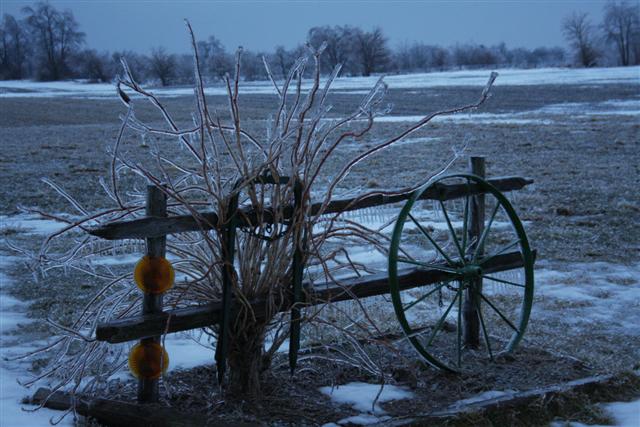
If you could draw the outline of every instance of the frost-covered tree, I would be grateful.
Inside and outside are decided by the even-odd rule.
[[[411,44],[405,43],[397,48],[393,56],[393,61],[396,69],[401,72],[407,72],[428,71],[432,66],[432,49],[433,47],[420,42],[415,42]]]
[[[640,40],[640,3],[636,2],[630,4],[625,1],[619,3],[615,1],[609,1],[604,7],[604,18],[602,26],[607,41],[615,45],[617,52],[620,65],[627,66],[632,64],[634,53]],[[635,62],[640,62],[640,58],[635,58]]]
[[[30,47],[24,22],[18,20],[10,14],[5,14],[0,25],[0,79],[21,79],[25,77],[27,72],[28,52]]]
[[[149,58],[145,55],[126,50],[124,51],[117,51],[112,54],[111,64],[116,66],[118,70],[120,69],[122,60],[125,60],[128,65],[129,70],[132,75],[138,82],[146,82],[150,77],[150,70],[149,66],[150,62]]]
[[[41,2],[32,7],[26,7],[21,10],[26,16],[26,22],[30,30],[36,55],[36,60],[39,66],[38,78],[46,80],[58,80],[69,76],[73,73],[70,65],[73,56],[84,42],[85,34],[79,30],[79,26],[70,10],[59,11],[47,2]]]
[[[599,54],[596,48],[595,35],[595,30],[589,19],[588,14],[575,12],[563,20],[563,32],[566,39],[574,49],[577,62],[584,67],[590,67],[595,65]]]
[[[151,76],[159,80],[162,86],[166,86],[170,84],[171,80],[175,77],[177,69],[177,64],[175,55],[167,53],[163,47],[153,48],[150,59],[150,70]]]
[[[232,72],[233,68],[233,56],[227,52],[221,42],[213,36],[210,36],[207,40],[198,42],[198,49],[200,53],[203,67],[203,71],[206,76],[214,80],[223,79],[226,74]]]
[[[115,68],[108,53],[104,52],[100,53],[93,49],[87,49],[82,51],[78,54],[76,59],[78,72],[84,77],[95,82],[108,82],[113,79],[116,73]]]
[[[271,55],[274,66],[281,78],[286,78],[288,71],[295,62],[296,59],[295,52],[289,51],[282,46],[277,46],[273,55]]]
[[[254,51],[243,50],[240,48],[242,51],[242,64],[241,75],[245,81],[267,80],[267,75],[265,71],[263,62],[262,58],[264,54],[253,52]]]
[[[325,70],[331,70],[339,64],[342,64],[342,73],[351,75],[357,73],[358,63],[356,48],[356,36],[360,30],[351,26],[318,26],[310,29],[307,38],[310,44],[317,47],[326,42],[326,48],[322,60],[322,64]]]
[[[369,32],[358,29],[355,35],[355,51],[360,64],[360,71],[363,76],[369,76],[374,73],[385,71],[389,64],[391,54],[388,45],[387,39],[379,26]]]

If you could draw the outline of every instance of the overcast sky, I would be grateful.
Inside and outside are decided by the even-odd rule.
[[[538,0],[468,1],[370,0],[350,1],[328,0],[321,1],[293,0],[179,1],[143,0],[51,0],[52,5],[60,9],[71,9],[85,34],[88,45],[99,50],[129,50],[148,52],[152,47],[164,46],[171,52],[188,52],[189,46],[183,18],[190,19],[199,40],[214,34],[230,50],[240,45],[252,50],[271,50],[278,44],[290,48],[304,41],[309,28],[320,25],[355,25],[366,29],[381,26],[393,47],[407,41],[421,41],[434,44],[447,45],[470,42],[492,45],[503,41],[510,47],[566,46],[561,31],[561,20],[573,11],[587,11],[595,23],[600,22],[604,0],[576,0],[552,1]],[[0,12],[19,16],[21,8],[35,2],[18,0],[0,0]]]

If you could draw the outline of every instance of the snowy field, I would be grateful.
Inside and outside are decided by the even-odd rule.
[[[557,321],[567,335],[588,328],[599,328],[601,333],[626,336],[640,341],[640,331],[637,327],[640,322],[640,264],[627,266],[604,262],[563,265],[542,262],[536,268],[536,298],[531,323]],[[326,427],[350,423],[366,425],[389,419],[378,403],[413,397],[412,393],[405,388],[386,385],[379,396],[380,386],[376,384],[350,383],[333,387],[325,387],[319,390],[338,405],[348,405],[361,414],[328,423]],[[27,364],[2,360],[1,371],[0,426],[22,425],[46,426],[50,418],[60,416],[58,412],[43,409],[35,414],[21,410],[20,400],[35,389],[27,390],[16,383]],[[38,343],[24,343],[10,333],[18,324],[31,321],[25,317],[25,305],[5,294],[3,289],[11,285],[10,279],[2,274],[0,292],[0,319],[2,351],[2,358],[23,353],[35,348]],[[173,334],[166,337],[165,345],[170,356],[170,369],[185,369],[212,363],[213,348],[204,335]],[[9,228],[40,237],[60,229],[60,223],[24,215],[0,216],[0,230]],[[603,408],[617,422],[617,426],[633,427],[640,407],[640,400],[630,403],[621,402],[604,404]],[[391,217],[383,212],[376,215],[350,218],[374,229],[387,228]],[[355,262],[365,259],[383,268],[385,259],[378,254],[373,254],[365,248],[353,248],[352,258]],[[134,265],[138,258],[132,255],[105,256],[98,262],[111,265]],[[459,401],[454,406],[494,398],[512,390],[495,390]],[[6,254],[1,259],[3,268],[18,259]],[[126,369],[114,377],[122,379],[132,378]],[[60,425],[73,425],[71,415]],[[571,426],[583,426],[577,422]]]
[[[547,324],[566,340],[554,348],[567,353],[590,346],[589,334],[597,334],[601,346],[605,336],[614,340],[609,351],[623,342],[629,348],[640,349],[640,261],[631,253],[632,262],[616,262],[599,252],[592,262],[560,261],[547,258],[541,249],[542,255],[536,265],[536,294],[529,334],[525,336],[525,344],[538,345],[549,331]],[[595,142],[605,141],[609,150],[621,149],[620,143],[630,139],[637,149],[638,119],[640,112],[640,92],[636,90],[634,95],[623,99],[613,96],[593,101],[564,102],[564,97],[534,108],[527,106],[517,111],[501,108],[493,112],[483,112],[438,118],[436,125],[446,129],[435,136],[413,136],[398,144],[399,150],[411,150],[450,138],[448,130],[457,125],[488,125],[501,139],[510,140],[524,132],[542,132],[536,138],[549,144],[552,150],[569,140],[569,151],[588,156],[595,162],[603,156],[601,151],[586,152],[576,142],[584,135],[596,134],[601,126],[621,120],[633,131],[614,138],[609,132]],[[28,364],[4,359],[29,351],[42,343],[23,341],[20,336],[12,333],[17,327],[37,320],[27,318],[28,304],[9,295],[6,289],[19,285],[8,276],[9,266],[22,261],[1,246],[0,254],[0,426],[46,426],[50,418],[59,416],[60,412],[41,410],[34,414],[22,410],[19,400],[36,390],[22,388],[16,381],[23,376]],[[587,247],[608,237],[591,230],[603,221],[612,222],[611,213],[594,205],[593,200],[602,189],[594,185],[580,196],[560,194],[559,199],[567,198],[565,205],[534,206],[526,211],[525,226],[535,231],[535,225],[554,230],[533,244],[540,249],[545,244],[556,254],[563,251],[551,247],[550,243],[573,240]],[[640,67],[625,68],[501,70],[496,85],[505,87],[547,85],[582,85],[580,90],[611,85],[640,85]],[[349,383],[333,388],[319,390],[337,404],[350,405],[360,415],[333,421],[338,425],[350,422],[364,424],[381,421],[387,416],[378,404],[397,399],[409,398],[412,393],[401,387],[386,386],[375,405],[374,400],[379,390],[378,384]],[[62,102],[64,98],[115,99],[114,85],[76,82],[45,83],[13,81],[0,83],[0,102],[55,99]],[[452,86],[483,87],[490,71],[478,70],[392,76],[385,78],[390,88],[409,93],[414,90]],[[177,334],[166,337],[166,345],[170,358],[170,369],[189,368],[212,362],[213,352],[205,337]],[[51,221],[10,213],[15,204],[7,191],[8,209],[0,212],[0,236],[20,235],[39,240],[62,226]],[[544,203],[558,191],[570,186],[570,177],[580,167],[563,158],[564,152],[551,151],[549,159],[562,161],[542,172],[537,166],[536,186],[532,191],[543,195]],[[622,224],[637,211],[637,195],[629,192],[609,196],[611,184],[600,170],[615,174],[616,162],[588,170],[587,178],[598,184],[604,181],[607,206],[613,210],[622,210]],[[603,405],[620,426],[639,426],[640,400],[632,403],[617,402]],[[54,134],[51,128],[39,125],[18,132],[19,147],[29,147],[31,132],[34,140],[70,140],[70,134]],[[334,86],[340,94],[361,95],[374,84],[377,78],[339,78]],[[385,257],[373,255],[365,248],[353,248],[349,255],[356,261],[376,262],[383,269]],[[103,265],[133,266],[138,256],[121,254],[96,260]],[[391,126],[422,118],[411,112],[379,118],[379,123]],[[256,95],[273,94],[273,89],[265,81],[241,86],[243,93]],[[159,88],[154,91],[161,96],[176,97],[192,94],[192,88]],[[9,165],[40,155],[45,158],[66,152],[59,150],[52,155],[37,146]],[[365,225],[374,228],[384,227],[391,220],[387,214],[365,218]],[[539,183],[546,173],[556,173],[547,183],[567,178],[567,184],[551,188]],[[494,390],[469,398],[477,401],[493,397],[510,390]],[[578,211],[573,217],[553,215],[557,208],[566,206]],[[528,160],[514,165],[496,160],[496,168],[511,167],[519,171]],[[111,139],[113,129],[95,131],[100,139]],[[208,94],[225,95],[222,87],[208,88]],[[617,243],[624,238],[638,240],[623,233],[610,238]],[[126,370],[118,374],[121,379],[132,378]],[[117,114],[103,119],[117,124]],[[33,196],[22,188],[19,197]],[[16,178],[15,187],[28,179]],[[626,184],[632,177],[625,175],[620,177]],[[73,425],[69,417],[60,425]],[[548,226],[557,223],[562,232]],[[103,155],[90,152],[91,159]],[[71,182],[80,175],[65,177]],[[574,223],[583,228],[570,228]],[[633,162],[632,156],[623,161]]]
[[[498,69],[499,76],[495,86],[534,85],[568,85],[640,84],[640,66],[628,67],[576,69],[564,68],[514,69]],[[0,81],[0,97],[8,98],[35,97],[115,97],[115,89],[112,84],[102,83],[90,83],[74,81],[50,82],[23,81]],[[489,70],[465,70],[388,76],[384,78],[390,89],[417,89],[456,86],[484,86],[488,80]],[[333,84],[333,90],[346,94],[361,95],[374,86],[379,77],[345,77],[336,79]],[[264,94],[275,95],[275,90],[268,81],[244,83],[240,87],[240,92],[246,94]],[[155,94],[166,97],[192,95],[194,90],[190,87],[172,88],[155,88]],[[211,86],[206,89],[208,95],[226,95],[226,88],[222,86]],[[307,82],[307,89],[311,83]]]

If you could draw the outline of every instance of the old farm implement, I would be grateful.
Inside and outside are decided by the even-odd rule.
[[[291,313],[289,356],[290,368],[295,369],[299,349],[301,310],[309,306],[390,294],[396,317],[407,340],[425,361],[438,368],[450,371],[460,371],[467,358],[485,355],[491,359],[500,352],[510,352],[521,341],[528,322],[533,296],[533,267],[535,254],[530,248],[523,226],[514,209],[503,193],[522,189],[534,181],[521,177],[500,177],[485,179],[484,158],[475,157],[470,160],[471,173],[438,177],[413,193],[390,196],[375,195],[364,199],[335,199],[326,207],[325,214],[402,203],[390,240],[387,272],[343,279],[338,283],[313,283],[304,281],[301,247],[293,252],[290,292],[282,295],[279,307]],[[229,323],[237,311],[231,280],[237,234],[257,220],[274,221],[264,211],[259,214],[239,205],[237,196],[229,201],[234,215],[224,223],[222,233],[226,247],[222,278],[222,297],[209,305],[163,310],[163,295],[173,280],[173,269],[165,259],[166,235],[188,232],[201,232],[219,226],[217,212],[201,213],[205,221],[195,219],[192,215],[167,216],[167,197],[158,187],[148,186],[146,216],[128,221],[112,222],[92,230],[91,234],[106,239],[146,239],[147,253],[135,268],[135,282],[145,292],[140,315],[110,320],[97,326],[96,339],[110,343],[120,343],[139,340],[129,356],[129,365],[139,379],[138,403],[158,401],[159,379],[170,358],[160,344],[160,337],[166,334],[218,325],[218,340],[215,357],[219,381],[223,381],[229,340]],[[265,312],[265,301],[249,301],[255,317]],[[294,204],[285,210],[284,221],[295,212],[299,198],[296,194]],[[259,177],[266,183],[276,184],[290,178]],[[308,209],[311,214],[317,213],[321,206],[314,204]]]

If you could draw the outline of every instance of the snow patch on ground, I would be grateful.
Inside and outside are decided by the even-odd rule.
[[[626,116],[635,117],[640,116],[640,99],[626,100],[615,99],[598,103],[568,103],[550,104],[534,110],[509,113],[463,113],[435,117],[432,121],[433,123],[442,122],[453,122],[469,124],[502,124],[506,125],[513,124],[547,125],[558,122],[562,122],[578,118],[587,119],[597,116]],[[416,115],[396,116],[391,115],[375,118],[377,123],[415,123],[425,117]]]
[[[166,350],[169,357],[169,370],[176,369],[189,369],[194,367],[213,364],[215,348],[207,342],[205,335],[198,336],[185,333],[167,335],[164,344]]]
[[[619,427],[636,427],[640,426],[640,399],[629,402],[615,402],[603,404],[600,405],[603,409],[615,422],[614,426]],[[606,427],[601,425],[584,424],[577,422],[555,421],[550,423],[549,427]]]
[[[443,116],[438,116],[432,119],[431,123],[442,122],[484,123],[489,124],[531,124],[542,125],[551,124],[552,120],[533,118],[529,119],[525,118],[519,118],[522,113],[507,113],[503,114],[487,113],[472,113],[470,114],[459,114]],[[378,123],[392,123],[417,122],[424,118],[424,116],[385,116],[374,119]]]
[[[602,406],[605,411],[610,414],[615,421],[617,426],[623,427],[635,427],[640,426],[640,399],[630,402],[616,402],[604,404]]]
[[[324,387],[320,388],[320,392],[330,397],[333,402],[337,404],[343,404],[351,406],[362,414],[338,421],[337,424],[346,424],[348,423],[364,425],[382,421],[389,417],[383,417],[386,413],[378,404],[394,400],[413,398],[414,394],[406,388],[390,385],[384,385],[381,393],[381,385],[358,382],[353,382],[335,387]]]
[[[627,67],[595,68],[582,69],[558,68],[518,69],[498,69],[499,77],[496,81],[496,86],[525,85],[567,84],[573,85],[640,84],[640,66]],[[0,82],[0,98],[37,97],[110,97],[117,100],[115,86],[109,83],[88,83],[81,81],[39,82],[23,80]],[[384,79],[391,89],[419,89],[448,86],[484,86],[488,80],[491,70],[463,70],[439,72],[396,75],[388,76]],[[369,77],[343,77],[335,80],[332,87],[341,94],[363,95],[376,84],[378,76]],[[240,87],[240,92],[244,94],[264,94],[275,95],[275,90],[269,81],[243,83]],[[193,87],[154,88],[153,93],[164,97],[187,96],[193,94]],[[205,92],[209,95],[226,95],[226,88],[220,85],[208,87]],[[306,90],[311,86],[311,81],[305,81],[303,85]]]
[[[640,271],[640,263],[628,266],[603,262],[577,263],[563,265],[562,269],[543,267],[536,269],[537,296],[538,300],[534,306],[534,316],[541,318],[558,318],[570,326],[590,325],[595,321],[604,326],[613,334],[621,333],[640,337]]]
[[[43,219],[35,215],[21,214],[8,216],[6,215],[0,215],[0,234],[12,231],[19,231],[31,234],[35,234],[48,235],[57,232],[64,228],[68,224],[48,219]]]
[[[582,69],[558,68],[520,69],[498,69],[499,76],[495,83],[495,86],[527,85],[564,84],[598,84],[625,83],[640,84],[640,66],[630,67],[596,68]],[[391,76],[384,79],[391,89],[409,89],[442,86],[478,86],[486,84],[489,74],[489,70],[463,70],[461,71],[452,71]],[[374,78],[369,78],[370,82]]]
[[[33,392],[34,388],[28,390],[17,383],[19,378],[24,378],[24,373],[29,363],[7,362],[4,358],[30,351],[33,347],[25,347],[15,343],[16,338],[8,334],[20,323],[26,323],[30,321],[24,314],[24,303],[6,294],[7,288],[10,284],[10,279],[3,273],[14,258],[10,257],[0,256],[0,426],[49,426],[50,419],[58,417],[63,413],[46,409],[42,409],[35,413],[23,411],[21,401],[24,397]],[[69,415],[58,426],[74,426],[73,418]],[[32,411],[33,406],[24,406]]]

